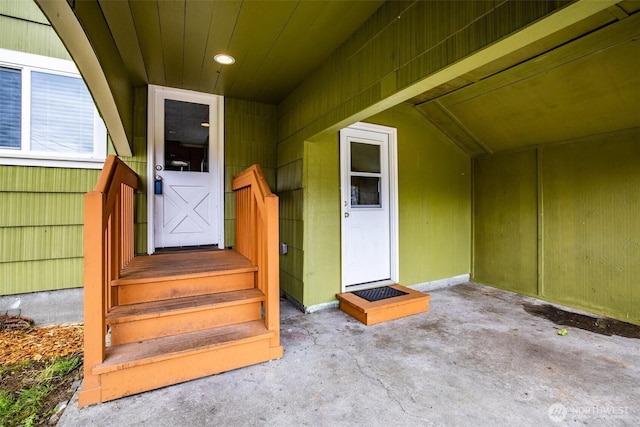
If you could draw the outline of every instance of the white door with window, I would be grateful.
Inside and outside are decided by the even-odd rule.
[[[363,123],[358,123],[340,131],[341,159],[341,179],[342,255],[342,273],[343,291],[347,291],[374,287],[398,281],[397,260],[397,181],[395,148],[396,140],[396,129]]]
[[[150,219],[153,223],[149,238],[149,254],[158,248],[204,245],[223,245],[223,98],[215,95],[150,86],[149,136],[149,147],[150,162],[149,178]]]

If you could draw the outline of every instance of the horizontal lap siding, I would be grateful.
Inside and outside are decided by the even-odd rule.
[[[83,215],[83,195],[95,185],[99,172],[95,170],[7,166],[0,166],[0,265],[1,295],[78,287],[82,287]]]
[[[95,185],[99,172],[95,170],[9,166],[0,165],[0,294],[4,295],[83,286],[82,270],[83,264],[82,253],[83,195]],[[70,58],[64,46],[35,3],[31,1],[0,0],[0,48],[65,59]]]

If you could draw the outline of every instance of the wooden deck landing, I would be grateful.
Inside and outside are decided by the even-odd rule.
[[[370,302],[350,292],[337,294],[340,309],[358,320],[368,326],[374,324],[428,311],[429,305],[430,295],[399,285],[389,286],[407,294],[377,301]]]
[[[255,271],[256,267],[246,258],[234,250],[214,250],[212,251],[190,251],[156,254],[148,256],[136,256],[121,273],[119,282],[135,281],[139,282],[147,280],[152,280],[158,277],[186,276],[195,276],[217,272],[240,271],[238,270]]]

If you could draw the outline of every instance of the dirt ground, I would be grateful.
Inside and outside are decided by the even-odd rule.
[[[594,317],[577,313],[566,311],[548,304],[540,305],[524,303],[523,308],[530,314],[550,320],[558,325],[573,327],[608,336],[614,335],[629,338],[640,338],[640,326],[608,318]]]
[[[43,327],[28,327],[24,329],[8,329],[0,330],[0,389],[8,393],[15,393],[28,388],[37,383],[37,377],[56,357],[65,356],[82,358],[83,334],[83,325],[79,324],[59,325]],[[44,399],[41,404],[41,413],[45,414],[51,411],[62,402],[67,402],[72,396],[82,377],[82,362],[76,368],[67,375],[53,379],[48,383],[52,390]],[[55,425],[57,417],[38,420],[36,425]]]

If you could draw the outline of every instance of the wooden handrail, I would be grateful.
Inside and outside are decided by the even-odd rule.
[[[263,173],[262,168],[258,165],[253,165],[233,178],[232,189],[235,193],[236,250],[247,258],[258,267],[257,278],[257,287],[265,294],[265,323],[267,328],[276,334],[271,340],[271,348],[280,348],[279,301],[280,297],[279,286],[279,249],[278,242],[279,236],[278,197],[272,193]]]
[[[111,281],[118,278],[121,271],[134,257],[134,191],[138,185],[138,178],[135,172],[116,156],[109,155],[94,190],[86,194],[84,200],[84,379],[82,392],[79,398],[88,402],[94,402],[102,400],[90,398],[94,394],[100,394],[100,377],[92,374],[92,369],[104,361],[106,342],[106,331],[105,316],[113,306],[117,305],[117,296],[111,289]],[[82,407],[84,402],[79,402]]]

